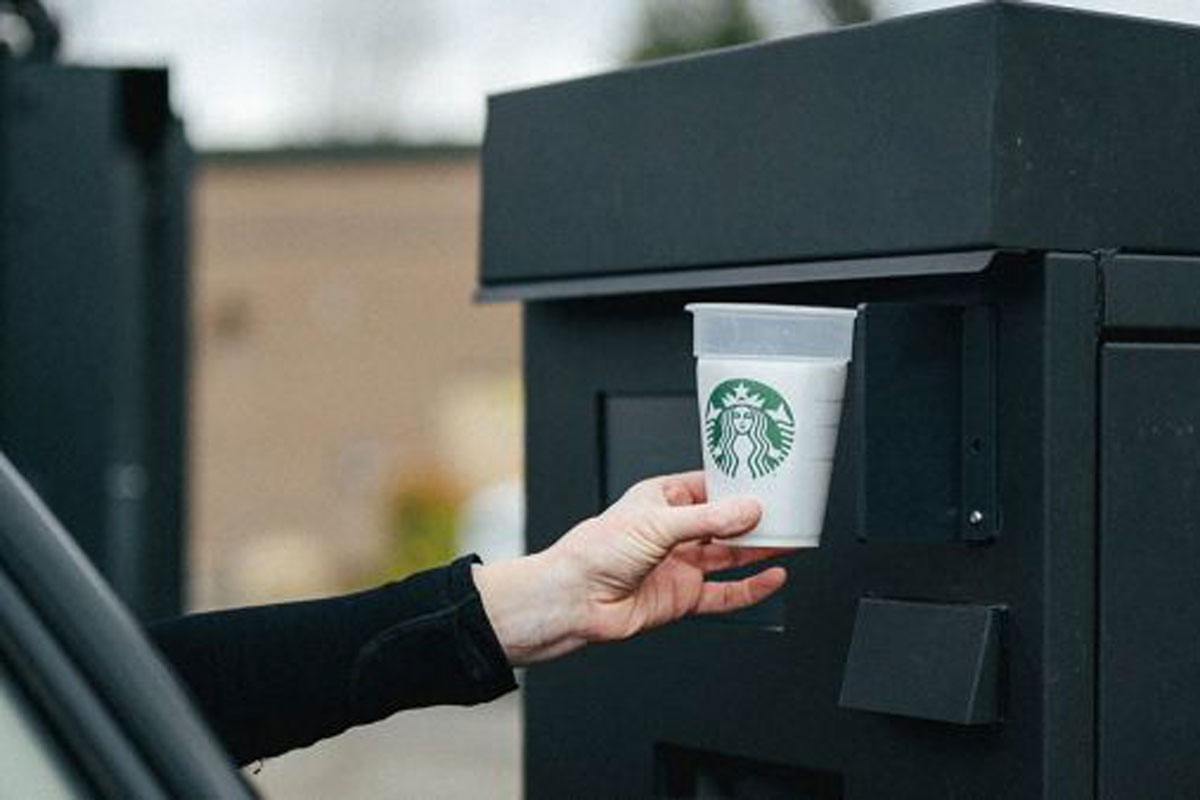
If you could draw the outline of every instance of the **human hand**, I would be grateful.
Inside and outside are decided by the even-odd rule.
[[[520,559],[475,568],[476,581],[490,619],[510,662],[517,666],[557,657],[590,642],[619,640],[692,614],[724,613],[753,605],[779,589],[787,579],[785,569],[776,566],[737,581],[715,582],[704,579],[709,572],[747,565],[788,551],[778,549],[729,547],[719,540],[742,534],[756,525],[761,512],[757,502],[747,497],[707,503],[701,471],[650,479],[637,484],[601,515],[582,522],[545,551]]]

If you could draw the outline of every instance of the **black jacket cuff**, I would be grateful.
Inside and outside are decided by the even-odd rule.
[[[350,700],[352,725],[381,719],[401,709],[441,704],[472,705],[494,699],[516,688],[513,672],[491,625],[474,582],[471,567],[481,560],[473,554],[459,558],[447,567],[420,573],[376,591],[398,594],[396,605],[406,613],[367,641],[359,651],[353,668]]]

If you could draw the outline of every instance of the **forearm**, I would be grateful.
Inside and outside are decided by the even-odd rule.
[[[351,726],[380,719],[400,709],[446,703],[467,705],[488,700],[514,687],[511,671],[488,623],[467,562],[461,560],[452,566],[416,574],[405,580],[365,592],[320,600],[192,615],[153,626],[149,633],[191,691],[198,705],[239,764],[283,752],[335,734]]]
[[[585,599],[578,597],[579,580],[571,574],[569,566],[550,550],[528,556],[473,567],[475,582],[491,625],[510,663],[514,666],[524,666],[564,655],[583,646],[588,640],[584,627]]]

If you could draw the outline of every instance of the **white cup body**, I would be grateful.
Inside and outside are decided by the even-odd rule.
[[[848,361],[833,359],[788,360],[768,358],[708,357],[701,355],[697,361],[697,382],[706,487],[710,500],[745,494],[757,498],[763,507],[760,522],[751,532],[725,542],[730,545],[798,548],[819,546],[822,531],[845,388]]]

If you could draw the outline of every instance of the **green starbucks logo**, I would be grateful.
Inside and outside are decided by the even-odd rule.
[[[789,406],[782,396],[770,386],[750,379],[732,379],[719,383],[709,396],[705,416],[705,443],[717,467],[728,476],[736,478],[747,471],[752,479],[760,478],[774,471],[786,458],[792,448],[795,423]]]

